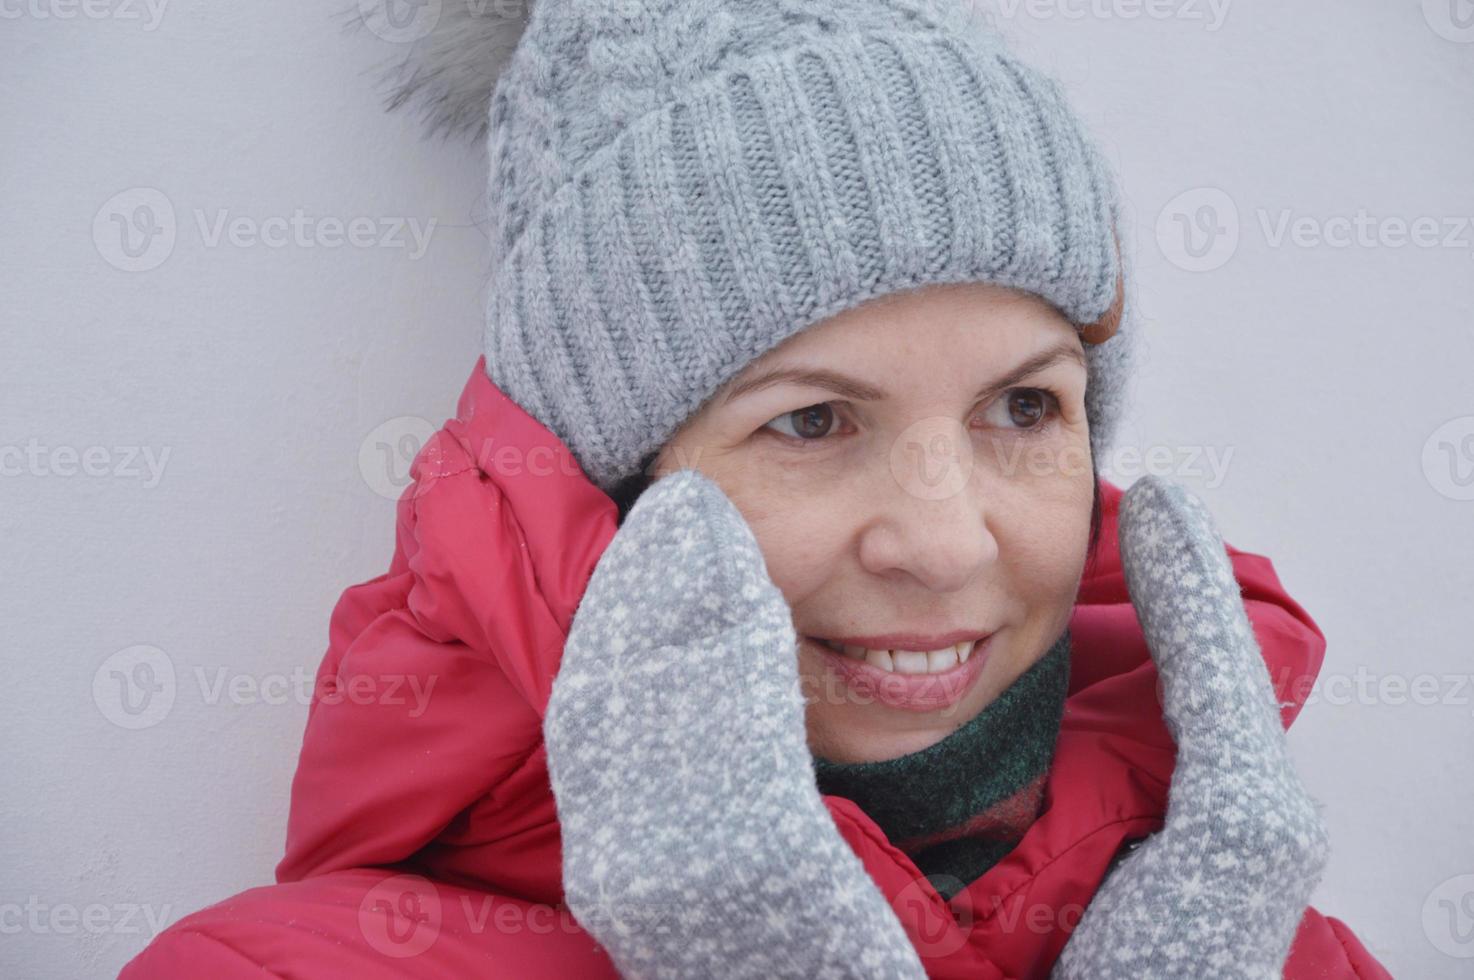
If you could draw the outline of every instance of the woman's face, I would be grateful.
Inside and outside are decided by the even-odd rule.
[[[811,751],[838,762],[884,760],[926,748],[972,718],[1046,652],[1067,626],[1085,564],[1094,489],[1084,402],[1087,375],[1077,331],[1038,296],[985,283],[932,285],[879,297],[808,328],[754,361],[703,405],[660,451],[656,478],[681,468],[697,468],[721,487],[753,529],[770,575],[793,612]],[[955,636],[988,639],[967,655],[916,651],[948,646]],[[847,653],[826,648],[824,640],[853,640]]]

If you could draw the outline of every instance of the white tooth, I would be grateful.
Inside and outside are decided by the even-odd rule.
[[[923,651],[915,651],[895,650],[892,654],[896,672],[910,674],[926,673],[928,669],[928,654]]]
[[[958,665],[956,646],[928,653],[928,671],[934,673],[940,673]]]
[[[866,647],[845,644],[842,648],[843,653],[848,656],[858,660],[862,660],[866,659]]]
[[[959,663],[966,663],[971,654],[974,645],[973,641],[964,641],[956,646]]]
[[[866,650],[865,654],[865,658],[867,662],[874,666],[887,671],[894,671],[894,667],[891,654],[887,651],[871,650]]]

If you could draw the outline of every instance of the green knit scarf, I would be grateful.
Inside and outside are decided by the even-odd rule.
[[[1067,629],[1044,654],[978,715],[930,747],[897,758],[873,762],[839,763],[817,757],[813,758],[820,792],[852,800],[879,825],[892,843],[909,855],[943,897],[949,899],[1010,853],[1040,812],[1046,775],[1051,764],[1063,715],[1069,677],[1070,635]]]

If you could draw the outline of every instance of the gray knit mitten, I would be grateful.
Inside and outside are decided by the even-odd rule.
[[[562,835],[564,892],[574,916],[607,951],[622,975],[631,978],[926,978],[922,964],[896,914],[836,827],[818,791],[807,741],[791,611],[769,576],[756,539],[736,508],[714,483],[695,470],[683,470],[658,479],[638,500],[597,563],[572,624],[543,724],[549,769]]]
[[[1249,622],[1229,558],[1207,509],[1195,496],[1175,484],[1150,476],[1139,479],[1123,495],[1119,517],[1120,549],[1128,590],[1162,681],[1165,722],[1178,747],[1163,829],[1132,850],[1097,891],[1050,975],[1063,980],[1129,978],[1279,978],[1305,908],[1330,856],[1327,831],[1290,759],[1275,692]]]

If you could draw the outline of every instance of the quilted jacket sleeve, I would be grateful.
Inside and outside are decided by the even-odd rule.
[[[561,843],[540,726],[572,618],[597,561],[618,528],[614,501],[588,480],[564,444],[489,381],[484,356],[475,362],[452,417],[417,452],[397,506],[394,556],[387,573],[344,591],[334,611],[292,787],[286,851],[275,872],[282,883],[353,867],[394,864],[436,880],[457,882],[541,904],[561,900]]]
[[[328,649],[319,667],[291,795],[286,851],[275,872],[284,883],[340,869],[402,862],[436,838],[468,806],[491,793],[541,750],[540,713],[534,706],[537,659],[561,649],[561,631],[550,615],[538,616],[541,605],[516,520],[497,489],[443,430],[416,458],[410,484],[398,502],[395,551],[389,572],[344,591],[331,616]]]

